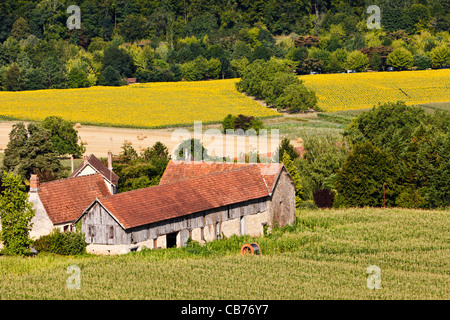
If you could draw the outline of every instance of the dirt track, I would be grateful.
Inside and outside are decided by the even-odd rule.
[[[88,126],[83,126],[77,129],[82,141],[86,143],[86,154],[94,154],[100,157],[105,157],[108,151],[112,149],[114,155],[121,152],[121,147],[126,140],[132,143],[132,146],[139,152],[159,141],[166,145],[172,154],[181,140],[188,138],[197,138],[192,130],[182,129],[137,129]],[[258,139],[254,137],[231,136],[226,138],[221,135],[214,135],[213,133],[205,132],[205,130],[212,127],[204,128],[204,135],[201,137],[204,145],[208,150],[210,155],[221,156],[225,153],[230,154],[234,148],[234,156],[239,156],[241,152],[247,152],[250,150],[255,150],[258,145]],[[9,140],[9,134],[15,121],[0,122],[0,153],[4,150]],[[270,139],[270,135],[266,142],[261,139],[259,145],[259,149],[260,153],[266,153],[271,152]],[[278,139],[274,136],[274,147],[279,145]]]

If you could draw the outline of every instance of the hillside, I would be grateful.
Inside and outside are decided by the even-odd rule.
[[[17,258],[0,256],[0,299],[263,299],[448,299],[450,282],[448,257],[450,252],[448,228],[449,211],[425,211],[406,209],[365,209],[297,211],[298,222],[292,227],[263,238],[252,239],[245,237],[210,242],[204,247],[191,246],[181,249],[167,249],[146,251],[119,256],[91,256],[67,257],[52,255],[39,255],[35,258]],[[68,265],[78,265],[81,270],[81,290],[70,290],[65,287],[68,276],[66,272]],[[381,272],[381,290],[371,290],[367,288],[367,268],[372,265],[380,266]],[[254,240],[260,245],[263,256],[239,256],[240,245]]]

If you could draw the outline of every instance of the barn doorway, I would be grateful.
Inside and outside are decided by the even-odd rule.
[[[170,233],[166,235],[166,247],[168,248],[172,248],[177,246],[177,238],[178,232],[173,232],[175,233]]]

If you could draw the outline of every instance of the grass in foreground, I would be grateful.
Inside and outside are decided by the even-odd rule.
[[[303,211],[297,213],[298,221],[295,226],[273,232],[271,236],[262,238],[235,237],[210,243],[205,247],[191,246],[187,248],[146,251],[119,256],[97,256],[65,257],[53,255],[39,255],[35,258],[17,258],[0,256],[0,299],[244,299],[448,299],[450,279],[449,265],[450,247],[448,224],[450,216],[450,211],[427,211],[396,209],[363,209]],[[67,266],[76,264],[81,268],[81,290],[66,289]],[[374,264],[381,268],[381,290],[368,290],[366,268]],[[239,252],[240,245],[255,240],[261,247],[263,255],[240,257]]]

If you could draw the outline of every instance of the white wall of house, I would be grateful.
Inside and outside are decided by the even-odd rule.
[[[37,192],[29,192],[29,201],[33,204],[33,208],[37,211],[31,221],[32,225],[32,229],[30,233],[30,239],[37,239],[44,235],[50,234],[54,227],[53,223],[48,216],[44,207],[39,197]]]
[[[84,176],[88,175],[97,174],[98,172],[94,169],[88,164],[75,176]],[[111,194],[117,193],[116,192],[116,187],[104,177],[103,176],[104,181],[108,188]]]

